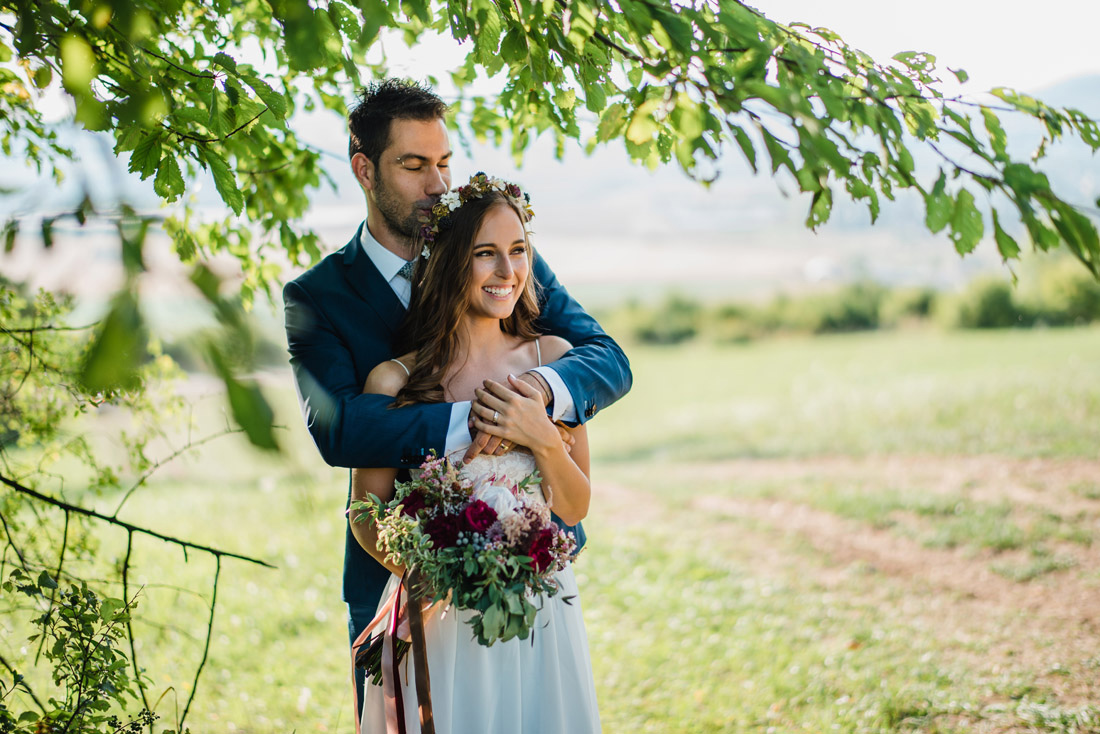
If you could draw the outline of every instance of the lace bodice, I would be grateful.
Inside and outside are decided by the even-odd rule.
[[[521,481],[536,470],[536,464],[533,455],[524,450],[512,450],[500,456],[481,454],[459,469],[460,478],[470,481],[476,492],[482,493],[492,486],[510,491]],[[551,504],[546,502],[542,492],[538,485],[530,485],[528,496],[545,504]],[[460,458],[466,449],[463,449],[450,456],[454,458]]]

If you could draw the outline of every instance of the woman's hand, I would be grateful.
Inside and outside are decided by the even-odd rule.
[[[514,444],[528,446],[533,452],[561,445],[563,441],[558,429],[547,417],[542,395],[538,389],[509,374],[507,386],[492,380],[486,380],[483,387],[474,391],[478,399],[471,406],[473,426],[490,435],[497,436]]]

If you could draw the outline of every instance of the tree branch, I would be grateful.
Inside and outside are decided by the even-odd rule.
[[[196,550],[216,556],[232,558],[273,569],[278,567],[265,561],[247,556],[211,547],[193,543],[119,520],[110,516],[53,498],[26,487],[7,477],[0,475],[0,481],[15,491],[66,511],[89,517],[123,528],[132,533],[140,533],[183,548]]]
[[[227,428],[219,432],[195,441],[190,441],[185,445],[164,458],[156,462],[127,490],[111,517],[115,520],[128,499],[149,477],[161,467],[177,458],[184,453],[211,441],[235,433],[242,433],[243,429]]]
[[[218,587],[221,569],[221,559],[217,556],[215,574],[211,599],[207,633],[202,658],[196,671],[190,694],[182,715],[177,725],[177,731],[186,731],[184,724],[190,708],[196,694],[199,680],[208,658],[208,654],[213,631],[213,627]]]

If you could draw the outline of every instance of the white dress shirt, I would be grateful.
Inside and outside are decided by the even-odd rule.
[[[358,238],[361,248],[389,285],[404,307],[408,308],[411,295],[411,282],[398,274],[407,261],[384,247],[372,236],[365,221],[361,225]],[[574,399],[559,374],[550,367],[544,365],[532,369],[545,379],[551,390],[554,403],[551,416],[554,420],[577,421],[577,414]],[[468,423],[471,407],[471,401],[460,401],[452,404],[445,449],[447,454],[471,443]]]

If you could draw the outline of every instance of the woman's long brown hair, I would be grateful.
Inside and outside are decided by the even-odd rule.
[[[456,357],[459,343],[459,326],[470,306],[469,293],[472,274],[474,239],[488,211],[495,206],[507,206],[526,224],[528,218],[524,209],[515,199],[501,192],[493,191],[469,201],[451,215],[451,227],[439,233],[431,245],[429,258],[420,257],[414,267],[410,305],[401,329],[396,351],[400,355],[415,350],[416,356],[407,384],[398,393],[392,408],[416,403],[444,402],[443,378]],[[533,267],[534,252],[525,234],[528,259],[532,266],[521,294],[511,315],[500,323],[504,333],[524,339],[536,339],[540,333],[534,327],[539,311]]]

